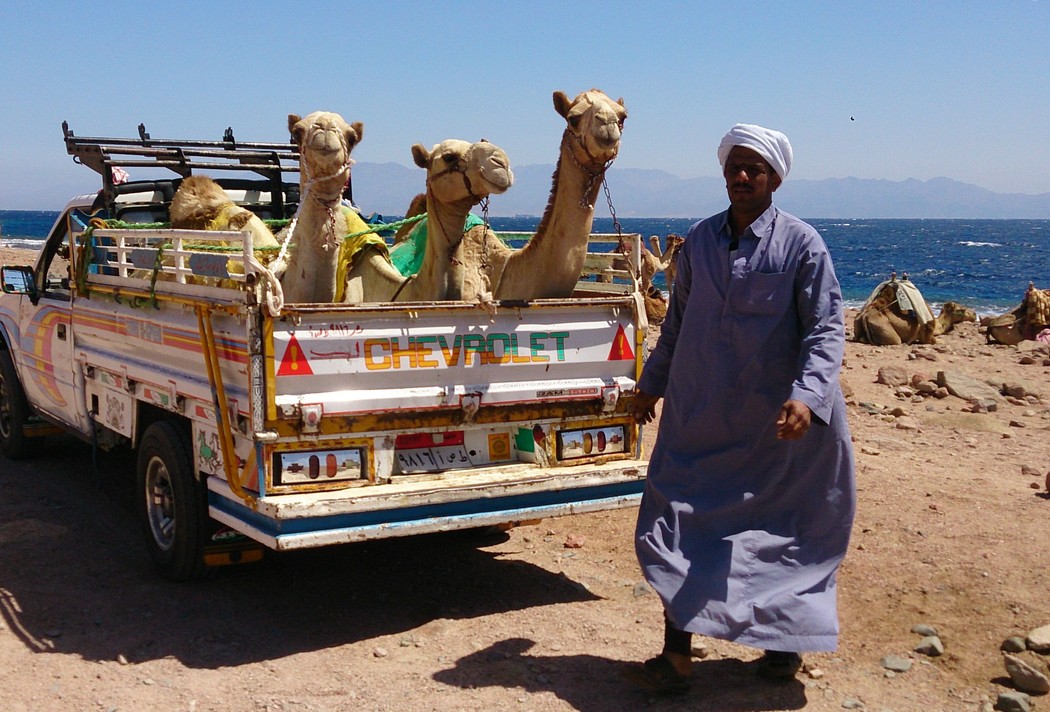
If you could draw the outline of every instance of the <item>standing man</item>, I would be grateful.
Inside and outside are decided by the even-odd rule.
[[[678,276],[660,337],[641,374],[633,414],[638,423],[651,422],[659,397],[665,399],[636,530],[636,553],[646,578],[661,598],[666,619],[662,654],[627,671],[632,680],[656,692],[680,693],[687,690],[691,668],[691,634],[697,633],[763,649],[755,668],[762,676],[790,678],[802,667],[801,652],[834,650],[837,645],[836,572],[846,552],[855,508],[853,453],[838,376],[844,352],[844,318],[840,289],[826,245],[812,226],[772,205],[773,195],[791,169],[792,149],[785,134],[755,125],[737,124],[723,138],[717,152],[730,201],[730,209],[693,225],[677,259]]]

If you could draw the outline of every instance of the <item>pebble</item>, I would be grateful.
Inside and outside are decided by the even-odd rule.
[[[381,647],[376,647],[373,651],[373,656],[379,658],[383,658],[387,657],[389,653],[385,648]]]
[[[924,637],[914,649],[914,651],[931,657],[938,657],[944,654],[944,647],[942,642],[938,636],[933,635]]]
[[[1043,673],[1018,656],[1010,654],[1004,654],[1004,662],[1006,671],[1017,688],[1026,693],[1043,694],[1050,692],[1050,679]]]
[[[881,664],[883,668],[896,672],[906,672],[910,670],[913,664],[911,660],[892,654],[884,656],[881,660]]]
[[[1038,653],[1045,653],[1050,652],[1050,625],[1044,625],[1029,632],[1026,638],[1026,642],[1027,648]]]
[[[1005,692],[999,694],[993,710],[1001,712],[1030,712],[1031,708],[1030,696],[1021,692]]]
[[[936,628],[930,625],[921,623],[915,625],[911,628],[911,632],[925,637],[928,636],[937,636],[938,634]]]
[[[893,365],[889,365],[878,368],[876,382],[882,384],[894,387],[902,386],[909,383],[910,377],[904,367]]]
[[[865,708],[864,702],[856,698],[847,698],[842,702],[841,707],[844,709],[859,709],[861,710]]]
[[[902,416],[897,418],[894,424],[896,429],[911,431],[915,431],[919,430],[919,422],[910,416]]]
[[[1021,652],[1027,649],[1026,640],[1020,636],[1013,636],[1004,640],[1000,646],[1000,651],[1011,653]]]

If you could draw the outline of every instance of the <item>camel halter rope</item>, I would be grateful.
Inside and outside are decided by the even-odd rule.
[[[453,171],[459,171],[463,177],[466,189],[475,204],[479,204],[482,208],[483,218],[482,254],[477,266],[477,270],[480,281],[484,286],[478,295],[479,305],[487,311],[491,318],[496,312],[496,302],[491,290],[491,280],[487,274],[488,264],[488,241],[487,236],[490,231],[489,218],[489,196],[481,197],[475,194],[465,169],[451,168],[443,172],[432,176],[432,180]],[[464,238],[465,232],[460,227],[459,238],[451,246],[449,257],[450,263],[454,265],[462,264],[454,256],[454,251],[458,249]],[[428,179],[428,194],[430,191],[430,183]],[[442,230],[446,228],[442,225]]]
[[[346,160],[339,169],[327,176],[315,177],[310,176],[309,163],[300,160],[301,182],[301,192],[299,204],[292,218],[276,259],[272,264],[278,269],[283,265],[301,212],[308,199],[314,199],[328,212],[323,248],[326,252],[333,248],[338,249],[339,240],[335,234],[335,209],[341,197],[341,192],[332,199],[327,199],[311,194],[313,188],[317,183],[335,178],[344,173],[348,174],[354,162],[348,151]],[[285,305],[283,289],[274,271],[265,267],[252,256],[248,263],[251,268],[263,277],[267,285],[265,296],[266,306],[272,316],[277,316]]]
[[[464,184],[468,194],[472,199],[472,204],[482,203],[484,207],[486,229],[488,225],[488,198],[478,196],[474,192],[465,166],[461,168],[459,163],[454,167],[450,167],[445,170],[428,177],[427,182],[427,198],[428,204],[433,198],[432,181],[452,173],[458,173],[462,176]],[[461,263],[453,256],[463,239],[463,229],[460,225],[453,234],[458,234],[458,238],[450,245],[449,260],[453,266]],[[405,277],[392,296],[390,302],[396,301],[404,289],[417,275],[413,274]],[[450,234],[446,226],[442,224],[439,217],[435,214],[436,222],[443,232]]]
[[[295,230],[301,212],[308,199],[312,199],[319,203],[328,213],[323,247],[325,251],[339,246],[339,241],[335,234],[335,208],[338,204],[341,196],[341,191],[333,198],[325,198],[312,194],[314,186],[321,182],[336,178],[344,174],[348,175],[354,162],[348,151],[347,159],[336,171],[329,175],[317,177],[310,176],[309,162],[300,161],[301,165],[301,170],[306,180],[301,180],[301,193],[299,205],[289,225],[288,231],[282,243],[278,258],[278,265],[283,261]]]
[[[567,151],[574,163],[580,170],[590,176],[583,189],[579,205],[586,210],[594,210],[595,206],[588,202],[588,197],[595,187],[599,180],[605,195],[610,215],[613,221],[613,228],[617,237],[617,251],[624,256],[630,274],[633,280],[638,281],[640,269],[636,271],[633,260],[629,258],[627,249],[623,240],[622,227],[618,220],[606,177],[607,170],[612,165],[614,158],[603,162],[594,157],[588,148],[581,134],[577,134],[570,130],[566,130],[566,143],[572,137],[591,161],[591,165],[585,165],[578,160],[570,145]],[[639,264],[642,255],[638,255]],[[600,164],[599,168],[593,167]]]

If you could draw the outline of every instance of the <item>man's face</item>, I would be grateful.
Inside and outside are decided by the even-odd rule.
[[[773,194],[781,184],[781,178],[764,158],[754,150],[743,146],[733,146],[730,151],[725,162],[724,175],[729,199],[732,207],[746,214],[757,214],[765,211],[771,203]]]

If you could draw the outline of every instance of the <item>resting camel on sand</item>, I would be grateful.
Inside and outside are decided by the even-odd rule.
[[[1050,327],[1050,290],[1040,290],[1035,288],[1034,283],[1030,282],[1023,300],[1017,307],[1002,315],[982,318],[981,323],[988,343],[998,343],[1008,345],[1015,345],[1026,339],[1033,339],[1044,329]]]
[[[945,303],[939,315],[934,318],[918,290],[907,278],[898,282],[895,275],[879,286],[854,319],[854,341],[876,345],[923,344],[935,344],[937,336],[948,332],[958,323],[965,321],[977,322],[974,310],[950,301]]]
[[[614,101],[595,88],[570,100],[562,91],[553,92],[554,109],[568,122],[561,141],[558,163],[553,176],[549,201],[535,233],[524,247],[516,250],[507,246],[483,225],[469,230],[464,239],[464,276],[463,299],[485,301],[489,295],[497,299],[519,300],[570,297],[582,272],[594,215],[594,205],[607,169],[618,153],[624,121],[627,116],[622,99]]]
[[[347,235],[367,230],[367,226],[357,213],[341,204],[343,190],[348,180],[352,163],[350,153],[363,136],[363,123],[347,124],[339,114],[319,111],[302,118],[294,114],[288,114],[288,128],[300,154],[300,204],[292,223],[276,236],[282,247],[281,263],[278,267],[285,301],[292,303],[320,303],[337,301],[342,295],[343,287],[340,265],[346,250],[343,239]]]
[[[463,281],[461,261],[459,257],[465,222],[471,208],[489,195],[503,193],[513,184],[513,176],[506,153],[499,147],[486,141],[472,143],[449,138],[427,151],[420,143],[412,147],[415,164],[427,170],[426,192],[427,234],[422,265],[417,275],[403,276],[391,262],[384,247],[370,245],[353,256],[345,301],[351,302],[444,300],[460,298]]]

